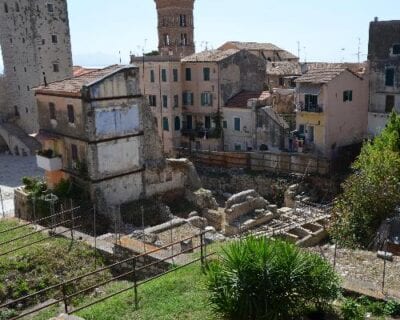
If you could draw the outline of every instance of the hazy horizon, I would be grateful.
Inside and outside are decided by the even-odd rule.
[[[366,60],[368,41],[369,22],[376,16],[381,20],[389,20],[400,19],[394,15],[400,12],[400,0],[354,0],[350,2],[345,0],[327,1],[321,5],[321,0],[298,1],[294,0],[266,5],[264,0],[249,0],[244,7],[230,0],[196,0],[195,5],[195,35],[196,51],[216,48],[229,40],[264,42],[270,42],[297,55],[299,47],[301,61],[356,62],[358,58],[358,48],[360,42],[360,61]],[[157,49],[157,17],[154,1],[126,0],[118,0],[118,4],[104,0],[68,0],[69,17],[74,65],[93,66],[103,66],[120,62],[128,64],[130,53],[137,54]],[[4,68],[0,60],[0,71]]]

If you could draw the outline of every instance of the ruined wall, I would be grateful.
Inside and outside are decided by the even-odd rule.
[[[252,91],[262,91],[264,84],[266,75],[265,74],[266,65],[264,59],[258,57],[244,50],[224,60],[220,65],[220,78],[222,103],[225,104],[227,101],[238,93],[243,90]]]
[[[6,77],[9,84],[8,90],[10,107],[17,117],[17,123],[27,132],[35,132],[38,128],[38,114],[34,92],[30,89],[43,83],[44,75],[49,83],[72,76],[72,61],[67,4],[67,0],[54,0],[50,3],[45,0],[21,0],[17,2],[3,1],[0,13],[0,40]]]

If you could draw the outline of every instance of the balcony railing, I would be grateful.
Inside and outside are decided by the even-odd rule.
[[[217,139],[221,137],[221,131],[216,129],[217,128],[208,128],[210,129],[202,128],[199,128],[195,129],[182,129],[181,132],[183,136],[187,137],[203,139]]]
[[[311,104],[305,104],[302,102],[301,102],[296,105],[296,110],[300,112],[307,112],[322,113],[323,111],[323,104],[315,104],[317,105]]]

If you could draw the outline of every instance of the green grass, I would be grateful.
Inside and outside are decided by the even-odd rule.
[[[94,251],[88,246],[82,243],[74,242],[64,238],[52,238],[42,242],[8,254],[0,257],[0,304],[8,300],[13,300],[32,293],[50,286],[94,270]],[[48,235],[41,233],[0,246],[0,253],[4,253],[34,241],[44,239]],[[35,231],[32,227],[25,227],[6,233],[0,233],[0,244],[17,237],[22,236]],[[55,291],[51,291],[44,295],[30,300],[23,303],[24,307],[28,307],[47,300],[47,299],[61,296],[59,290]],[[99,275],[87,278],[76,286],[75,290],[85,287],[110,276],[109,272],[104,272]],[[9,219],[11,220],[0,220],[0,231],[9,229],[19,225],[17,220]],[[98,260],[98,266],[104,263]]]
[[[219,320],[220,318],[213,313],[208,301],[208,293],[204,283],[205,278],[198,263],[176,271],[158,279],[147,283],[139,287],[138,291],[139,301],[139,309],[135,310],[133,289],[97,304],[74,314],[88,320],[129,320],[133,319],[138,320],[194,320],[198,319],[205,320]],[[132,286],[132,283],[125,281],[112,283],[100,289],[102,294],[93,295],[81,300],[77,307],[82,306],[113,293]],[[48,311],[34,317],[34,319],[41,320],[46,320],[53,316],[58,312],[52,313]]]

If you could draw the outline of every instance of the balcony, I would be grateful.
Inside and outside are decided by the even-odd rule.
[[[323,111],[323,105],[321,104],[304,104],[304,102],[301,102],[297,104],[296,107],[297,112],[305,112],[322,113]]]
[[[38,153],[36,157],[37,161],[37,165],[38,167],[47,171],[50,172],[58,171],[62,169],[62,160],[60,156],[55,155],[55,153],[51,150],[43,150]]]
[[[217,139],[221,137],[221,130],[219,131],[215,128],[208,128],[210,129],[202,128],[198,128],[196,129],[183,129],[181,130],[182,136],[189,137],[192,139],[197,139],[195,138],[204,139]]]

